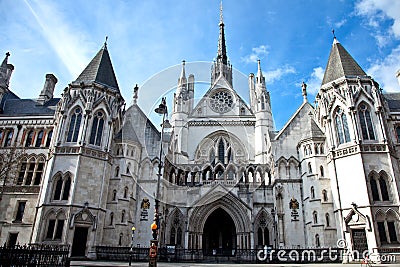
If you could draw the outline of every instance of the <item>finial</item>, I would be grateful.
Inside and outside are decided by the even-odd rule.
[[[223,24],[223,5],[222,0],[221,0],[220,5],[220,24]]]
[[[334,38],[336,38],[335,31],[336,30],[332,29],[332,33]]]
[[[302,91],[303,101],[304,103],[307,102],[307,92],[306,87],[307,89],[307,85],[303,80],[302,85]]]
[[[105,37],[104,48],[108,48],[107,47],[108,36]]]
[[[138,96],[138,92],[139,88],[137,83],[134,88],[133,100],[133,104],[136,104],[137,102]]]
[[[8,57],[10,56],[10,52],[6,52],[5,56],[6,54],[6,57]]]

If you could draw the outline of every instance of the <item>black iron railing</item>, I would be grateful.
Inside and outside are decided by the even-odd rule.
[[[69,245],[55,245],[33,244],[25,245],[5,246],[0,247],[0,267],[17,266],[32,266],[43,267],[47,266],[62,267],[67,267],[70,265],[68,257],[69,253]]]
[[[266,263],[270,262],[291,263],[295,262],[300,263],[315,263],[342,262],[343,256],[343,249],[337,248],[316,248],[292,249],[288,248],[276,249],[242,249],[238,250],[234,249],[223,251],[216,250],[215,253],[208,251],[204,251],[200,249],[189,249],[175,248],[172,250],[165,248],[159,248],[158,253],[159,261],[184,262],[225,262],[248,263]],[[96,246],[97,260],[134,261],[132,262],[148,261],[149,248],[143,247],[135,247],[133,248],[127,247]]]

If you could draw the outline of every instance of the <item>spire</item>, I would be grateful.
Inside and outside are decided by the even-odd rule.
[[[218,51],[217,60],[222,60],[222,64],[227,65],[226,45],[225,42],[224,26],[223,17],[223,7],[222,2],[221,0],[220,7],[220,21],[219,26],[220,28],[218,46]]]
[[[117,91],[119,91],[119,87],[117,81],[108,51],[107,46],[107,37],[104,45],[79,76],[78,77],[75,82],[97,82]]]
[[[265,82],[265,78],[262,73],[261,67],[261,63],[259,59],[257,61],[258,65],[258,69],[256,79],[257,84],[261,84],[262,85],[262,89],[266,89]]]
[[[182,68],[180,78],[178,80],[178,85],[176,93],[177,97],[186,96],[186,91],[187,81],[185,73],[185,60],[183,60],[182,63]]]
[[[342,77],[346,77],[353,76],[353,77],[360,76],[365,76],[367,75],[350,54],[346,50],[340,43],[334,35],[334,38],[324,76],[322,83],[322,85],[326,84],[335,80]]]

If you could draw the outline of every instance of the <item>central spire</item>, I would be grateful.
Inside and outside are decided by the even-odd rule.
[[[220,15],[219,30],[220,28],[218,43],[218,51],[216,60],[214,62],[212,69],[212,74],[211,81],[212,85],[220,76],[224,76],[228,83],[232,86],[232,67],[227,57],[225,39],[224,27],[223,16],[223,9],[222,2],[221,0],[220,9]]]
[[[220,29],[218,47],[218,51],[217,60],[221,60],[223,64],[227,65],[226,45],[225,42],[224,26],[223,17],[223,7],[222,2],[221,0],[220,7],[220,21],[219,25]]]

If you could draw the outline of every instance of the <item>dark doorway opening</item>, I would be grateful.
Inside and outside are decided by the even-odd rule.
[[[88,228],[86,227],[75,227],[75,229],[72,247],[71,256],[78,257],[82,257],[86,256],[86,247],[88,232]]]
[[[235,225],[232,219],[228,213],[221,208],[218,208],[208,217],[204,226],[203,235],[203,255],[224,256],[233,256],[236,251],[236,230]]]
[[[356,259],[362,259],[363,257],[363,253],[368,250],[367,240],[366,235],[365,229],[352,229],[352,236],[353,246],[353,250],[359,252],[352,256]]]

